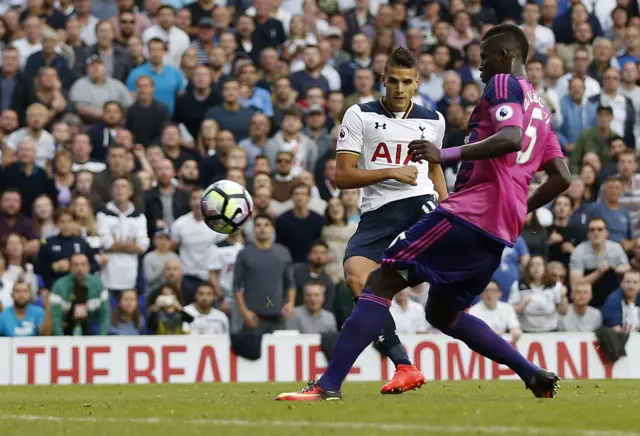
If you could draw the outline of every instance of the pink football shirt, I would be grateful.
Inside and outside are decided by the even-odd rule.
[[[522,230],[527,212],[527,203],[530,179],[551,159],[563,157],[559,143],[551,128],[551,116],[541,104],[539,96],[525,79],[505,74],[500,74],[493,77],[488,84],[470,119],[466,143],[474,143],[491,136],[504,127],[515,126],[522,128],[523,138],[520,152],[486,160],[462,162],[453,193],[440,204],[442,210],[483,231],[493,238],[512,246]]]

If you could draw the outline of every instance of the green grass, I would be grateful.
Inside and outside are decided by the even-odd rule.
[[[640,435],[640,381],[594,381],[563,382],[559,397],[552,400],[537,400],[519,382],[501,381],[451,382],[431,382],[420,391],[397,396],[383,396],[379,394],[380,383],[347,383],[343,391],[345,402],[305,403],[281,403],[273,401],[275,394],[300,388],[300,384],[215,384],[181,385],[11,387],[0,387],[0,436],[123,436],[127,435],[150,436],[305,435],[365,435],[369,436],[394,434],[415,435],[539,434],[596,436],[613,435]]]

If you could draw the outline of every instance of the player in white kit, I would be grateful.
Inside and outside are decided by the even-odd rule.
[[[360,295],[370,272],[379,266],[382,254],[399,234],[425,214],[434,210],[438,202],[447,196],[446,184],[441,167],[424,161],[418,163],[412,162],[408,147],[410,142],[417,139],[427,139],[441,148],[445,132],[445,120],[441,113],[414,104],[411,100],[420,84],[416,58],[408,49],[402,47],[395,50],[389,57],[385,67],[384,80],[386,96],[373,102],[351,106],[344,115],[336,149],[337,155],[336,183],[340,189],[362,188],[361,220],[356,232],[349,242],[345,254],[344,267],[347,284],[356,298]],[[426,382],[424,375],[411,363],[396,334],[393,318],[389,316],[384,328],[375,343],[378,349],[392,360],[396,367],[394,378],[381,389],[383,394],[399,393],[419,387]]]

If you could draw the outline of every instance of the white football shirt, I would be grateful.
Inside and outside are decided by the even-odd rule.
[[[183,310],[195,319],[190,323],[183,323],[183,330],[192,334],[225,334],[229,333],[229,321],[227,316],[221,311],[212,307],[208,314],[203,314],[196,308],[195,304],[191,304],[184,307]]]
[[[430,141],[441,149],[445,132],[445,121],[443,115],[437,112],[412,103],[406,113],[392,113],[385,105],[382,99],[368,103],[351,106],[344,115],[337,144],[337,153],[351,153],[359,156],[358,167],[365,170],[385,169],[410,165],[416,166],[419,172],[416,187],[393,180],[389,180],[362,188],[361,195],[361,209],[362,213],[371,211],[391,202],[422,195],[432,194],[436,195],[433,182],[428,178],[429,162],[412,162],[407,147],[412,140],[425,139]]]
[[[238,243],[230,245],[225,241],[216,246],[211,247],[211,263],[209,269],[211,271],[219,271],[219,280],[220,286],[226,297],[233,298],[233,286],[234,270],[236,259],[240,251],[244,248],[244,244]]]
[[[509,333],[510,330],[516,328],[520,328],[520,324],[518,320],[516,312],[512,305],[501,301],[498,301],[495,309],[490,309],[481,301],[469,308],[468,313],[480,319],[490,326],[495,333],[502,334]]]

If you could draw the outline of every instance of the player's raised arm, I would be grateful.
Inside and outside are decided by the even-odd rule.
[[[407,166],[396,168],[369,170],[358,168],[358,162],[364,146],[364,125],[359,107],[355,105],[347,110],[344,116],[338,139],[336,151],[337,155],[336,184],[339,189],[354,189],[368,186],[391,179],[415,186],[418,172],[416,166]]]

